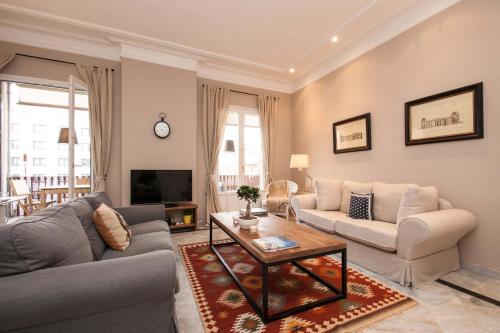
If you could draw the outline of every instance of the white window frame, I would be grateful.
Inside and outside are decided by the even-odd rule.
[[[238,139],[239,147],[235,147],[235,149],[239,149],[238,152],[238,186],[244,183],[245,179],[245,146],[244,133],[245,127],[261,128],[260,116],[258,112],[258,109],[254,108],[238,106],[234,105],[230,105],[228,110],[228,114],[232,112],[238,113]],[[247,125],[245,123],[245,114],[250,114],[259,116],[259,123],[257,126]],[[262,166],[261,169],[259,189],[260,187],[261,189],[264,181],[264,172]],[[219,167],[217,164],[217,172],[216,179],[220,179],[219,176]],[[228,191],[224,191],[225,193],[230,192],[236,192],[233,190]],[[225,146],[223,141],[221,150]],[[228,125],[226,120],[225,126]]]

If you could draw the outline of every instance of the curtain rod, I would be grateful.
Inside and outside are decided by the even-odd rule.
[[[55,59],[43,57],[30,55],[20,53],[16,53],[16,56],[20,56],[25,57],[42,60],[54,62],[71,65],[77,65],[77,63],[73,62],[66,61],[62,60]],[[98,68],[97,66],[93,66],[93,68]],[[114,69],[112,69],[110,70],[114,72]]]
[[[258,94],[246,92],[232,89],[228,90],[231,92],[243,94],[259,97],[259,95]],[[269,96],[269,97],[279,100],[279,97]],[[205,86],[209,86],[206,84],[202,84],[203,88]]]

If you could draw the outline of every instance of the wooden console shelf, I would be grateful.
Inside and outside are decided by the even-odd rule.
[[[197,223],[197,204],[193,202],[180,202],[173,206],[165,206],[165,219],[169,226],[171,233],[174,233],[190,231],[195,231]],[[183,215],[192,215],[191,223],[187,224],[183,224]],[[182,223],[178,224],[181,220],[182,218]],[[189,214],[184,214],[186,212]]]

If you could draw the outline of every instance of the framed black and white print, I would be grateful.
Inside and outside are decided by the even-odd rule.
[[[471,85],[434,95],[405,103],[405,142],[406,146],[413,145],[462,140],[479,139],[484,137],[483,122],[483,82]]]
[[[371,119],[370,112],[362,115],[340,121],[333,124],[333,149],[335,154],[367,150],[371,150]]]

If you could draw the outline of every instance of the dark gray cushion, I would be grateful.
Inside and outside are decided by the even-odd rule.
[[[100,260],[106,248],[106,245],[95,227],[93,220],[93,215],[94,211],[90,205],[84,198],[78,198],[63,205],[69,207],[73,210],[80,221],[84,229],[91,246],[92,251],[95,260]]]
[[[93,192],[83,197],[90,205],[94,211],[95,210],[97,209],[101,203],[105,203],[108,207],[113,207],[111,200],[109,198],[105,192]]]
[[[103,255],[102,260],[112,259],[132,256],[146,253],[159,250],[174,250],[174,246],[171,238],[170,233],[163,231],[159,232],[156,232],[137,235],[132,234],[132,238],[129,247],[125,251],[121,251],[110,249],[111,248],[106,249]]]
[[[163,231],[165,232],[169,232],[169,228],[167,223],[165,221],[157,220],[155,221],[145,222],[138,224],[134,225],[130,225],[130,228],[133,236],[150,233],[155,232]]]
[[[23,218],[12,224],[0,226],[0,276],[4,276],[36,270],[47,267],[56,267],[84,263],[93,261],[93,256],[88,239],[81,224],[72,209],[68,207],[55,206],[43,210],[32,216]]]

